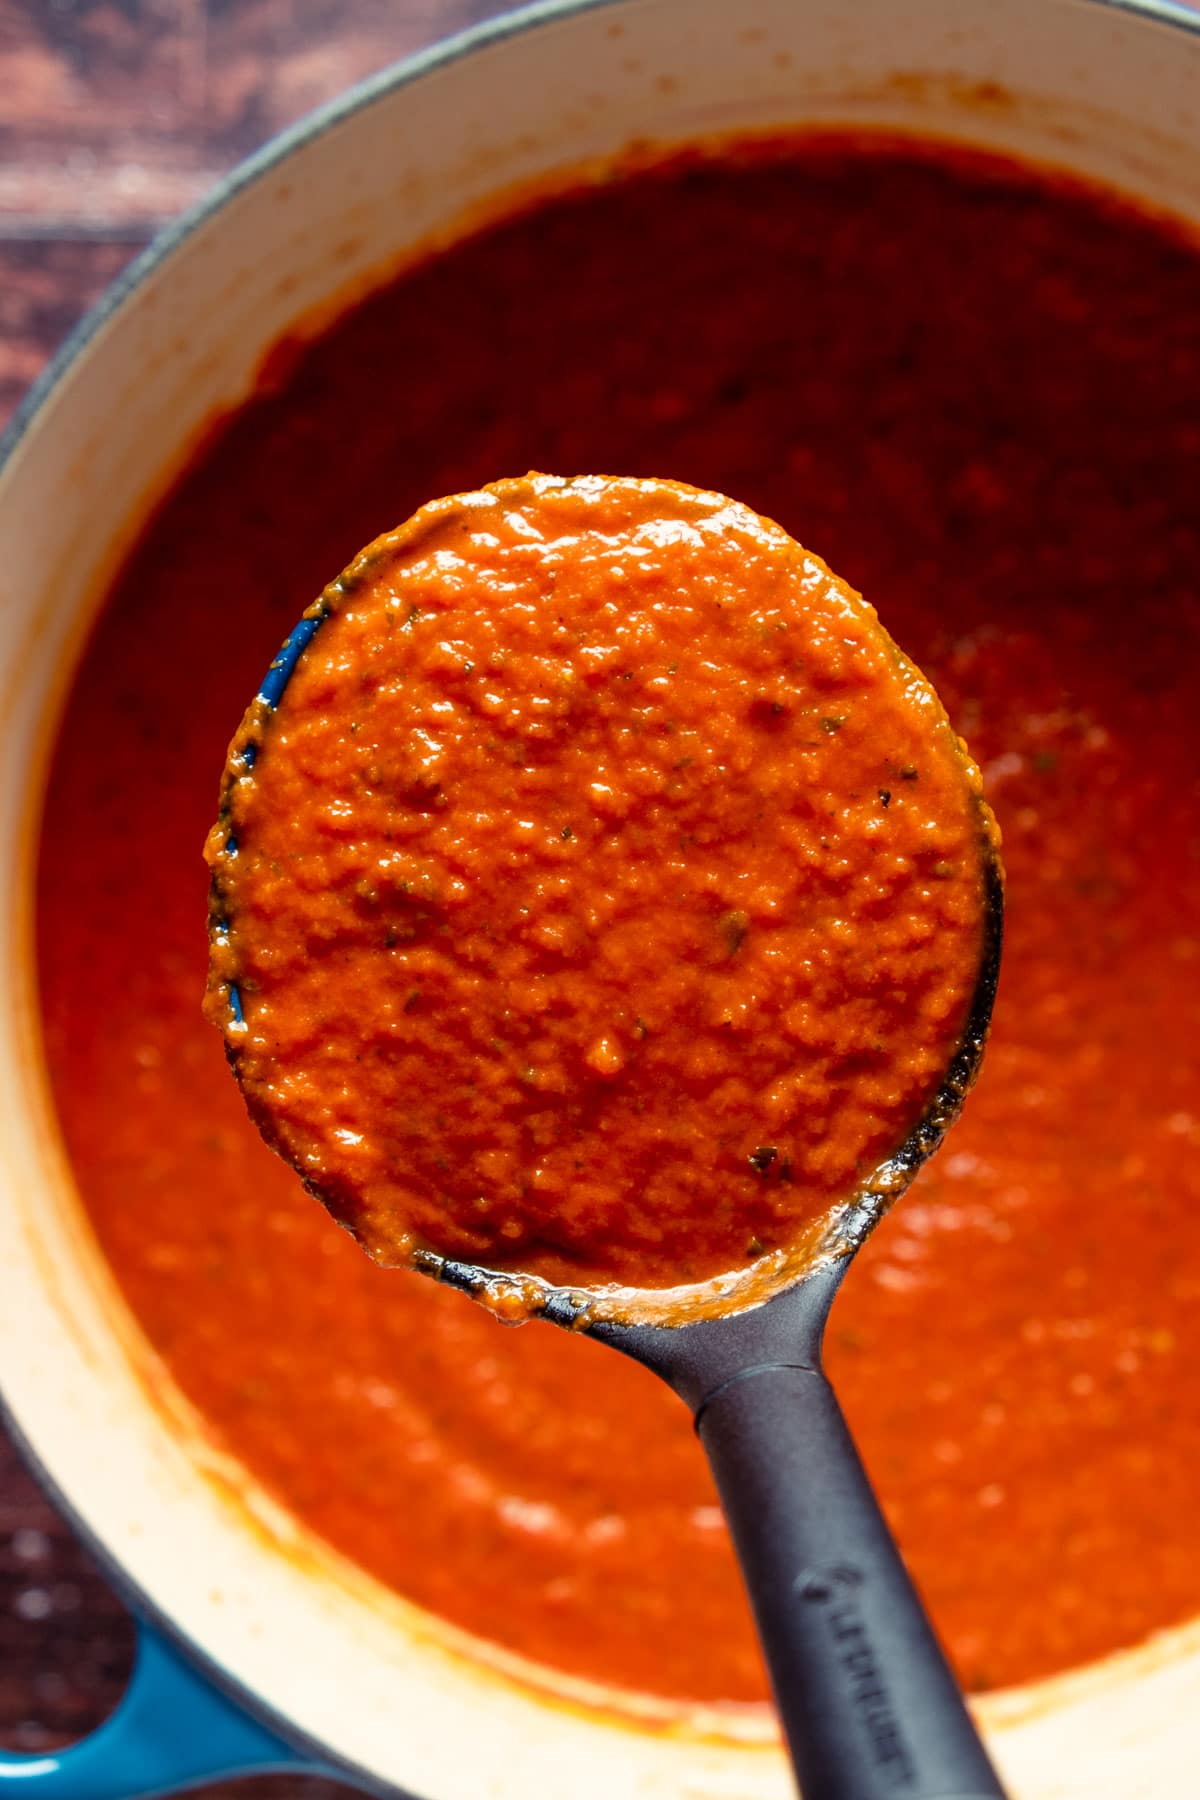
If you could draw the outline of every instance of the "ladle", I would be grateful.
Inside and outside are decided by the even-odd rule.
[[[835,1252],[765,1303],[673,1326],[589,1320],[577,1294],[553,1291],[540,1315],[555,1324],[586,1333],[639,1362],[667,1383],[690,1408],[712,1469],[755,1613],[779,1713],[805,1800],[1002,1800],[1005,1795],[873,1493],[821,1361],[822,1339],[829,1310],[854,1254],[951,1125],[980,1063],[995,993],[1001,936],[1003,882],[995,849],[985,850],[984,951],[965,1033],[927,1112],[844,1225]],[[312,608],[277,654],[256,700],[261,717],[272,713],[324,615]],[[427,1257],[426,1272],[469,1294],[482,1292],[498,1275],[465,1262]],[[240,1020],[240,997],[231,987],[229,1005]],[[247,765],[258,751],[252,742],[241,751]]]

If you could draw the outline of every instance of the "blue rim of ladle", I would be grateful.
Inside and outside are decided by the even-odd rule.
[[[303,653],[330,612],[330,606],[322,599],[309,608],[284,641],[268,668],[252,705],[265,715],[274,714]],[[241,765],[239,772],[249,772],[255,765],[262,742],[261,735],[248,737],[239,750],[236,759]],[[239,987],[231,981],[226,988],[229,1006],[235,1025],[244,1026],[244,1014]],[[214,936],[229,939],[230,923],[227,913],[215,912],[212,927]],[[230,831],[225,843],[225,854],[237,855],[237,836]]]

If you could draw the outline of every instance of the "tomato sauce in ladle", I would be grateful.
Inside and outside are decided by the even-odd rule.
[[[513,1322],[536,1314],[600,1337],[660,1373],[692,1407],[722,1493],[805,1796],[994,1796],[1001,1792],[879,1512],[819,1363],[823,1321],[851,1254],[940,1140],[977,1072],[995,989],[1002,889],[996,834],[975,767],[928,684],[892,643],[867,604],[776,526],[727,498],[665,481],[531,476],[432,503],[367,549],[324,592],[286,643],[233,743],[208,856],[213,869],[209,1009],[262,1134],[374,1257],[460,1285]]]

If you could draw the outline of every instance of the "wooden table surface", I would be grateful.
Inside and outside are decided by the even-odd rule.
[[[137,249],[226,170],[279,129],[361,77],[462,25],[506,9],[503,0],[0,0],[0,427],[62,337]],[[134,1638],[127,1617],[87,1555],[41,1494],[0,1430],[0,1744],[33,1752],[68,1742],[95,1726],[114,1704],[129,1673]],[[272,1778],[205,1788],[205,1800],[330,1800],[351,1791],[325,1781]]]

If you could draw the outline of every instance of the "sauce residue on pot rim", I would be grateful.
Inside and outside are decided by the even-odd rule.
[[[230,728],[323,574],[425,499],[528,467],[666,472],[738,497],[813,544],[876,605],[970,742],[1005,837],[1006,961],[985,1068],[953,1140],[854,1263],[829,1325],[829,1368],[908,1560],[965,1682],[991,1688],[1074,1665],[1200,1612],[1193,1520],[1200,1505],[1200,1044],[1188,1004],[1200,965],[1200,828],[1196,744],[1200,542],[1200,258],[1195,243],[1099,193],[1000,161],[934,148],[833,139],[680,161],[560,199],[450,248],[347,315],[217,433],[142,532],[73,684],[50,781],[41,849],[39,950],[47,1055],[65,1138],[94,1228],[150,1344],[228,1450],[304,1522],[419,1605],[547,1667],[674,1700],[765,1701],[767,1681],[705,1463],[680,1403],[646,1372],[580,1335],[504,1331],[458,1295],[374,1267],[260,1142],[197,1003],[205,978],[203,841]]]
[[[863,600],[777,526],[728,498],[662,479],[529,476],[425,504],[405,525],[367,547],[309,611],[315,630],[275,706],[253,703],[230,751],[219,820],[206,845],[214,877],[209,1015],[221,1029],[252,1114],[267,1139],[380,1263],[423,1267],[430,1254],[508,1273],[482,1296],[512,1319],[536,1310],[550,1283],[623,1304],[629,1290],[689,1290],[693,1309],[759,1298],[836,1248],[838,1227],[927,1114],[963,1044],[991,938],[985,928],[994,830],[974,768],[932,691]]]

